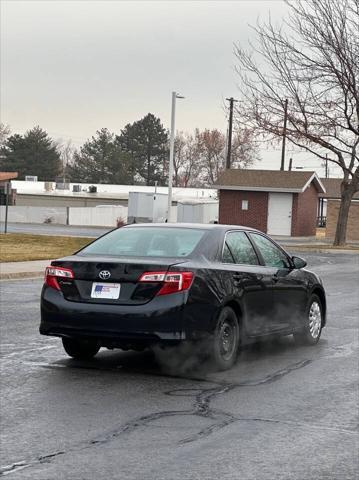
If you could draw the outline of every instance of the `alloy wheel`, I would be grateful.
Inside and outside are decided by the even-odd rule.
[[[219,351],[221,356],[223,360],[227,361],[231,359],[237,347],[238,340],[237,339],[238,334],[237,329],[237,325],[231,319],[227,318],[221,322],[218,333]]]
[[[313,339],[316,339],[319,335],[321,330],[322,318],[320,305],[315,301],[313,301],[310,307],[308,317],[309,315],[309,330],[311,335]]]

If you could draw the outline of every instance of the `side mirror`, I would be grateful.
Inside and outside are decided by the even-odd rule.
[[[303,259],[303,258],[296,256],[292,256],[292,261],[295,269],[299,269],[304,268],[307,264],[306,260]]]

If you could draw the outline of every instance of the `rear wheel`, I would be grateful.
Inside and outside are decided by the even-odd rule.
[[[296,343],[303,345],[313,345],[317,344],[321,335],[322,328],[323,312],[321,301],[317,295],[312,295],[308,304],[304,321],[304,325],[302,331],[293,334]]]
[[[97,341],[93,340],[82,339],[78,339],[63,337],[62,341],[64,349],[68,355],[76,359],[90,359],[94,357],[98,353],[100,346]]]
[[[240,335],[237,317],[234,311],[229,307],[224,307],[219,316],[211,344],[211,356],[216,366],[220,370],[225,370],[231,368],[236,361],[240,340]]]

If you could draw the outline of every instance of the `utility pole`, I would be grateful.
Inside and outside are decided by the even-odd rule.
[[[289,165],[288,170],[291,171],[292,171],[292,158],[290,158],[289,163]]]
[[[282,146],[281,165],[280,170],[284,170],[285,168],[285,146],[286,138],[287,120],[288,100],[288,99],[285,100],[284,111],[284,118],[283,135]]]
[[[229,169],[231,168],[231,156],[232,138],[232,134],[233,114],[233,106],[234,102],[236,102],[239,100],[236,100],[232,97],[228,98],[226,98],[227,102],[228,100],[230,104],[229,111],[229,123],[228,134],[227,151],[226,168]]]
[[[325,168],[325,178],[329,178],[328,160],[327,156],[328,156],[326,153]]]
[[[168,205],[167,218],[167,222],[171,221],[172,192],[173,175],[174,167],[174,151],[175,129],[175,118],[176,98],[185,98],[175,92],[172,92],[172,99],[171,120],[170,146],[169,168],[168,185]]]

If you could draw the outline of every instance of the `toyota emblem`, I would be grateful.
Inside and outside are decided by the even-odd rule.
[[[106,270],[103,270],[99,272],[99,276],[102,280],[106,280],[110,278],[111,276],[111,275],[110,271]]]

